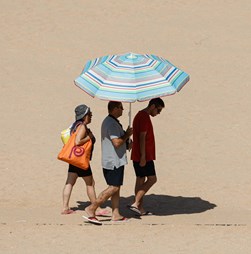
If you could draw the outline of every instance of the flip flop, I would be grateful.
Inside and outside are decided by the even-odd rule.
[[[124,217],[120,218],[122,219],[112,220],[111,221],[116,223],[121,222],[127,222],[130,220],[128,218]]]
[[[60,213],[63,215],[66,215],[76,213],[74,210],[73,210],[70,209],[66,210]]]
[[[137,215],[141,215],[141,214],[140,210],[136,207],[131,205],[126,206],[132,211],[136,213]]]
[[[102,225],[102,222],[100,221],[95,217],[90,217],[82,216],[82,217],[91,223],[95,224],[96,225]]]

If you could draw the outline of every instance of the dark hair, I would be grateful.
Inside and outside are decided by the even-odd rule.
[[[154,104],[156,106],[154,107],[159,107],[159,106],[163,108],[165,107],[164,101],[160,98],[153,98],[155,99],[151,99],[149,102],[148,107],[149,107]]]
[[[109,101],[108,106],[108,111],[111,112],[114,108],[118,107],[117,108],[121,105],[121,102],[117,101]]]

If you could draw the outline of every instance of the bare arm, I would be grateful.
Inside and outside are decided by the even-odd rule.
[[[132,134],[132,128],[130,127],[128,127],[124,135],[118,138],[116,138],[112,139],[112,142],[115,148],[118,148],[119,147],[126,142],[126,141]]]
[[[80,127],[78,132],[76,136],[75,142],[77,146],[83,145],[84,144],[91,139],[89,135],[87,135],[87,131],[86,126],[82,124]]]

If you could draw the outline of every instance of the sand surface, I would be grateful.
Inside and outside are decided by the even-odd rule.
[[[0,174],[1,178],[0,193],[0,253],[132,253],[136,254],[157,253],[184,253],[188,254],[215,253],[247,254],[251,252],[251,186],[250,182],[251,98],[250,80],[251,38],[251,2],[247,0],[225,0],[199,1],[172,0],[105,1],[97,0],[49,1],[13,0],[1,1],[0,16],[0,67],[1,115]],[[145,198],[146,208],[154,212],[154,216],[136,218],[125,206],[132,201],[135,178],[131,160],[126,169],[124,185],[121,191],[121,213],[131,219],[127,224],[113,224],[106,218],[101,218],[105,223],[100,227],[83,222],[82,216],[88,203],[84,182],[79,179],[72,193],[71,206],[76,209],[76,214],[64,216],[60,215],[62,203],[62,190],[67,174],[67,165],[56,158],[61,147],[60,132],[73,121],[75,105],[84,103],[92,107],[93,121],[90,127],[98,139],[92,165],[98,193],[106,187],[100,164],[100,123],[106,115],[107,102],[91,98],[74,85],[73,81],[80,73],[85,62],[89,59],[109,54],[120,54],[128,52],[155,54],[163,57],[190,74],[191,80],[178,94],[163,98],[166,106],[161,115],[153,119],[157,146],[157,156],[156,165],[158,181]],[[124,114],[120,119],[125,127],[128,123],[128,104],[124,103]],[[147,103],[133,103],[133,115]],[[109,201],[105,205],[109,210]]]

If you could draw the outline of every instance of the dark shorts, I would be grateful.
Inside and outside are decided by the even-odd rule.
[[[141,167],[139,164],[139,162],[133,162],[133,164],[136,176],[139,177],[151,176],[155,176],[156,175],[154,161],[148,161],[144,167]]]
[[[86,170],[84,170],[82,169],[77,167],[70,164],[69,163],[69,167],[68,172],[75,173],[79,176],[77,177],[82,177],[91,176],[92,174],[91,167],[89,166],[90,167]]]
[[[124,171],[124,166],[122,166],[118,168],[114,168],[114,170],[107,169],[103,168],[103,174],[106,181],[107,185],[112,186],[119,186],[123,185]]]

